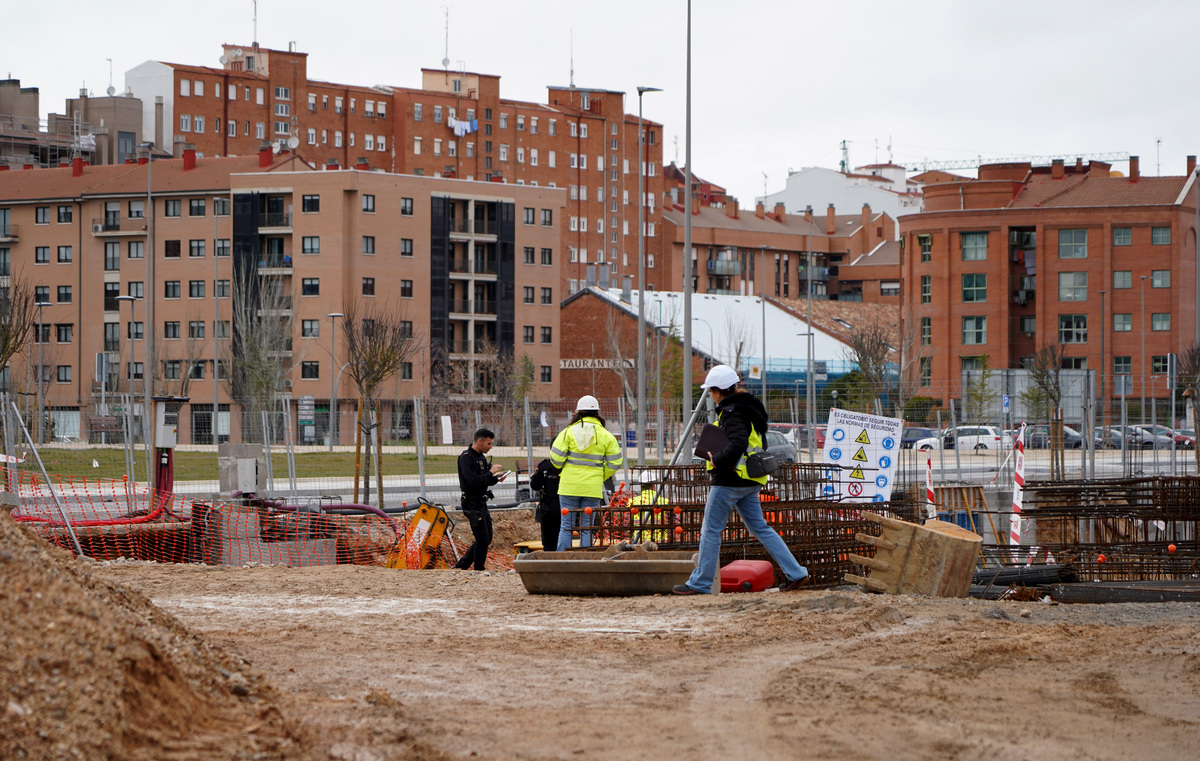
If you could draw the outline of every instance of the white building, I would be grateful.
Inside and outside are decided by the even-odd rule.
[[[765,196],[765,205],[768,209],[781,202],[789,213],[802,213],[809,206],[819,213],[832,204],[836,210],[856,210],[868,203],[873,210],[881,211],[896,219],[903,215],[923,211],[923,202],[920,183],[907,179],[905,167],[889,163],[868,165],[855,168],[853,174],[820,167],[810,167],[788,174],[785,189]]]

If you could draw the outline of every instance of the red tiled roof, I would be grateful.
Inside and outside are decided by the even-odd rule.
[[[806,221],[804,216],[799,214],[785,214],[782,221],[778,221],[771,216],[757,217],[753,210],[739,209],[739,219],[728,218],[725,209],[701,205],[699,214],[693,216],[693,228],[708,228],[802,235],[810,235],[818,237],[848,237],[862,227],[862,214],[846,215],[835,215],[836,226],[834,236],[826,236],[827,217],[823,214],[815,214],[811,223]],[[684,224],[685,214],[682,210],[663,208],[663,217],[679,227]],[[872,212],[871,221],[877,220],[882,214],[878,212]]]
[[[1187,177],[1142,177],[1135,183],[1125,177],[1098,177],[1080,174],[1069,174],[1057,180],[1048,176],[1035,174],[1031,176],[1007,208],[1089,207],[1172,205],[1187,182]]]

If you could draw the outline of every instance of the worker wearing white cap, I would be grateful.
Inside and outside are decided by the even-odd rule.
[[[581,548],[590,546],[591,516],[583,512],[588,507],[597,508],[603,494],[603,485],[620,467],[623,459],[621,449],[616,439],[605,427],[605,422],[599,412],[599,403],[593,396],[585,395],[578,400],[575,413],[565,429],[556,437],[551,447],[551,463],[561,471],[558,493],[560,506],[567,511],[562,518],[557,547],[558,551],[570,550],[577,519],[579,523]]]
[[[732,511],[736,510],[747,529],[762,544],[779,566],[787,580],[779,587],[784,591],[791,591],[812,582],[807,569],[800,565],[776,531],[766,522],[762,514],[759,493],[768,480],[767,474],[752,478],[747,466],[747,454],[762,451],[769,421],[764,405],[757,397],[738,388],[740,379],[734,368],[720,364],[710,370],[702,385],[716,404],[718,425],[729,441],[721,451],[707,452],[707,466],[713,480],[704,511],[697,566],[686,583],[673,587],[673,593],[684,595],[710,593],[719,562],[721,534]]]

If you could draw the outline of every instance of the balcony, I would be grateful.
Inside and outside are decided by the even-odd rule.
[[[488,257],[476,256],[474,260],[474,273],[481,274],[495,275],[498,271],[498,259],[494,257]]]
[[[290,312],[292,309],[292,296],[272,293],[266,293],[261,296],[260,302],[259,311],[265,313],[275,313]]]
[[[472,314],[471,309],[472,305],[470,299],[453,298],[449,300],[448,311],[455,314]]]
[[[498,223],[480,219],[468,220],[451,219],[450,224],[450,233],[458,235],[473,235],[496,236],[498,233]]]
[[[4,243],[15,242],[19,242],[18,229],[18,225],[12,224],[4,224],[0,226],[0,242]]]
[[[453,314],[480,315],[488,315],[493,316],[497,314],[497,303],[493,301],[462,299],[450,299],[448,311]]]
[[[829,268],[818,266],[802,266],[797,267],[797,273],[800,280],[819,282],[827,282],[830,276],[830,272]]]
[[[138,235],[144,235],[147,231],[147,220],[143,217],[122,217],[118,215],[106,215],[105,217],[92,219],[91,226],[92,234],[97,236]]]
[[[709,260],[707,263],[707,271],[709,275],[726,276],[737,276],[741,274],[741,265],[740,261],[732,260]]]
[[[291,215],[284,213],[266,213],[262,215],[259,226],[260,230],[266,228],[290,230],[292,225],[291,220]]]
[[[452,355],[472,355],[482,353],[485,342],[483,339],[475,339],[474,341],[467,339],[451,340],[447,347],[448,353]]]
[[[470,273],[470,259],[465,257],[459,258],[451,258],[448,263],[449,272],[462,274],[465,273]]]
[[[259,260],[258,267],[260,274],[268,275],[272,274],[283,275],[290,274],[292,267],[292,257],[288,255],[276,254],[270,254]]]
[[[120,339],[104,339],[103,346],[103,350],[106,352],[120,352]]]

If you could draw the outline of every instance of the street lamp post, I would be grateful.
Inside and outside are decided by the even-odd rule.
[[[693,286],[692,247],[692,184],[693,178],[691,148],[692,105],[691,100],[691,0],[687,0],[686,38],[685,146],[684,233],[683,271],[684,275],[683,356],[682,394],[683,398],[681,421],[686,421],[692,412],[692,364],[691,317]]]
[[[1104,390],[1105,382],[1105,366],[1106,362],[1105,351],[1106,318],[1105,305],[1106,290],[1098,290],[1101,300],[1101,309],[1100,360],[1099,377],[1100,381],[1099,385],[1100,423],[1102,427],[1105,423],[1105,394]]]
[[[764,245],[760,247],[760,282],[762,285],[760,296],[760,301],[762,313],[762,368],[761,372],[762,388],[762,399],[764,404],[766,403],[767,391],[767,368],[766,345],[765,314],[766,297],[765,278],[765,260],[766,250],[774,248],[770,246]]]
[[[813,398],[813,350],[815,339],[815,333],[810,330],[796,335],[807,337],[807,356],[806,395],[806,426],[810,463],[815,461],[813,412],[811,405]]]
[[[645,357],[645,265],[644,218],[645,210],[644,179],[644,135],[642,113],[642,103],[644,92],[660,92],[661,88],[638,86],[638,266],[639,311],[638,316],[638,353],[637,366],[638,378],[637,419],[638,467],[644,467],[646,418],[645,408],[646,392]]]
[[[1141,378],[1140,387],[1141,391],[1140,402],[1140,415],[1141,423],[1145,425],[1145,386],[1147,374],[1147,370],[1145,360],[1145,334],[1144,309],[1145,305],[1144,296],[1144,284],[1148,276],[1142,275],[1140,279],[1141,302],[1140,321],[1141,345],[1141,355],[1140,366]]]
[[[134,340],[135,336],[134,328],[136,308],[135,304],[137,297],[128,294],[116,297],[119,302],[128,302],[131,307],[131,312],[128,330],[128,336],[130,344],[130,364],[128,376],[129,384],[129,394],[130,404],[135,397],[133,389],[135,362]],[[128,464],[130,470],[129,477],[136,480],[133,473],[133,465],[131,460]],[[147,458],[147,481],[149,484],[149,463]],[[128,420],[132,426],[132,410],[131,409]],[[132,458],[132,447],[129,451]],[[134,445],[128,444],[129,448]],[[144,410],[143,419],[146,413]]]
[[[710,342],[709,346],[710,350],[710,355],[715,362],[720,363],[720,359],[716,356],[714,334],[711,324],[705,319],[698,317],[692,317],[691,320],[701,322],[707,326],[710,334]]]
[[[343,313],[334,312],[327,315],[331,320],[331,341],[330,348],[332,365],[331,380],[331,390],[329,406],[329,441],[328,450],[332,453],[336,435],[337,411],[337,400],[336,395],[337,379],[339,375],[335,349],[336,335],[336,318],[345,317]]]
[[[43,308],[52,304],[46,301],[38,301],[34,303],[38,310],[38,336],[39,358],[37,378],[38,426],[38,445],[44,444],[44,425],[45,421],[44,398],[44,383],[45,377],[44,354],[44,344],[48,337],[44,327]]]
[[[145,255],[146,269],[145,297],[147,301],[145,323],[146,327],[151,329],[143,331],[146,348],[143,376],[143,431],[148,484],[153,488],[157,486],[151,466],[151,450],[153,446],[154,429],[150,419],[152,413],[151,396],[152,377],[154,366],[154,345],[152,328],[155,319],[154,300],[155,289],[154,270],[156,256],[155,249],[155,220],[152,191],[153,143],[147,141],[144,145],[148,153],[147,196],[146,205],[148,248]]]

